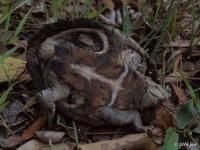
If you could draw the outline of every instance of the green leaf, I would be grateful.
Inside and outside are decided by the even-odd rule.
[[[182,106],[176,115],[176,120],[177,126],[181,129],[187,126],[192,120],[194,116],[192,112],[193,106],[193,101],[191,100],[188,102],[183,106]]]
[[[168,128],[167,131],[163,147],[163,150],[178,150],[178,144],[179,138],[178,133],[177,133],[175,128]]]
[[[200,103],[198,102],[197,102],[194,104],[196,109],[200,114]]]

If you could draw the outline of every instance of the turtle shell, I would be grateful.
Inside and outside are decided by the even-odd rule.
[[[99,107],[106,106],[114,107],[121,110],[128,110],[132,109],[141,110],[144,108],[143,101],[145,95],[146,97],[149,87],[148,83],[144,74],[146,70],[146,63],[139,53],[137,42],[135,47],[130,45],[126,38],[106,25],[103,25],[97,22],[86,19],[77,19],[73,20],[62,20],[51,24],[45,25],[29,43],[29,49],[27,53],[27,64],[31,75],[36,86],[39,90],[45,89],[53,86],[57,83],[69,86],[71,90],[71,94],[68,99],[58,103],[58,107],[66,114],[78,120],[83,120],[82,117],[90,114]],[[67,103],[74,104],[79,104],[79,107],[67,107]]]

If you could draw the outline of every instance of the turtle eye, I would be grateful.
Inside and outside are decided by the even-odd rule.
[[[56,55],[61,56],[64,54],[65,54],[66,50],[65,48],[59,45],[54,45],[55,53]]]
[[[82,34],[78,35],[77,42],[77,46],[78,46],[86,50],[88,50],[94,52],[100,52],[101,50],[102,48],[103,50],[103,45],[102,41],[96,34],[90,33],[80,33]]]
[[[86,29],[74,29],[74,32],[71,33],[73,41],[77,47],[79,47],[85,50],[87,50],[98,54],[102,54],[107,52],[108,48],[108,40],[106,35],[99,30],[94,29],[90,29],[84,28]]]

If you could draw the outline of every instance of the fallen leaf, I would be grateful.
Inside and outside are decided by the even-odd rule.
[[[70,147],[65,143],[56,144],[52,145],[48,145],[40,142],[34,139],[35,140],[32,140],[19,147],[17,150],[50,150],[48,149],[55,150],[70,150]]]
[[[164,78],[164,82],[167,83],[175,83],[179,82],[183,80],[181,76],[180,77],[180,72],[173,72],[171,73]],[[184,72],[184,75],[188,78],[189,78],[195,74],[197,74],[195,73],[199,70],[195,70],[194,72]]]
[[[163,107],[159,107],[156,111],[156,119],[157,123],[165,129],[168,129],[169,127],[173,127],[173,118],[171,114],[165,109]]]
[[[182,81],[181,77],[179,72],[173,72],[171,73],[164,78],[164,82],[167,83],[176,83],[180,81]]]
[[[35,133],[39,139],[43,142],[47,144],[50,142],[53,143],[51,144],[57,143],[62,139],[65,134],[65,132],[61,132],[51,131],[38,131]]]
[[[184,90],[173,83],[171,83],[172,87],[178,98],[180,103],[182,104],[187,102],[189,99],[189,98],[186,94]]]
[[[128,149],[132,150],[133,149],[137,149],[152,150],[156,148],[157,146],[148,136],[146,133],[142,133],[138,134],[131,134],[119,139],[104,141],[94,143],[90,144],[86,144],[80,145],[78,146],[82,149],[80,150],[89,150],[93,149],[97,150],[110,149]],[[153,133],[154,134],[155,134],[162,131],[161,130],[157,128],[156,128]]]
[[[190,45],[190,40],[186,40],[178,39],[176,41],[172,42],[170,42],[169,46],[172,47],[183,47],[181,48],[185,47],[189,47]]]
[[[176,59],[173,66],[173,72],[177,72],[181,70],[180,69],[182,61],[182,55],[179,55]]]
[[[195,57],[200,56],[200,50],[198,49],[194,50],[192,50],[191,56],[197,56]]]
[[[113,1],[111,0],[102,0],[103,4],[110,10],[113,10],[114,9],[114,5],[115,5]]]
[[[127,6],[130,1],[131,0],[122,0],[123,5],[126,6]]]
[[[26,140],[34,136],[34,133],[44,126],[46,123],[47,122],[47,118],[44,116],[40,116],[29,128],[22,133],[22,139]]]
[[[27,49],[28,45],[28,42],[25,40],[17,40],[14,44],[16,47],[21,48],[19,47],[26,49]]]
[[[163,130],[160,130],[162,131],[153,134],[152,132],[149,132],[148,135],[151,140],[155,143],[159,145],[162,145],[164,141],[165,134]]]
[[[0,82],[3,82],[12,80],[16,79],[18,75],[19,75],[25,70],[26,66],[26,65],[25,61],[23,61],[19,59],[11,57],[7,57],[9,58],[6,58],[2,64],[0,64]]]
[[[17,145],[21,143],[23,140],[20,136],[12,135],[14,136],[11,136],[7,138],[1,139],[0,142],[1,147],[6,148],[12,148]]]
[[[25,119],[23,115],[20,114],[21,110],[22,110],[22,106],[18,103],[14,101],[14,102],[9,105],[2,111],[2,115],[4,119],[10,127],[11,126],[23,126],[21,125],[25,123],[24,122],[23,120]]]

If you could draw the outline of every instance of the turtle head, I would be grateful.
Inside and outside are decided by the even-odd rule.
[[[160,85],[156,83],[151,79],[149,77],[145,77],[145,81],[147,84],[147,90],[144,96],[143,97],[142,105],[142,109],[149,107],[154,106],[159,103],[160,103],[165,100],[169,99],[171,96],[171,94],[164,88]]]

